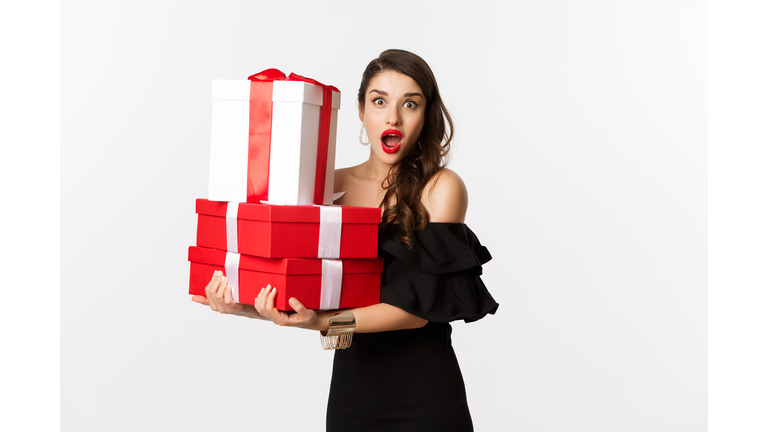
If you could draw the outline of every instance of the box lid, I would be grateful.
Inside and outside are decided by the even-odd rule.
[[[238,219],[277,222],[297,223],[301,222],[308,223],[320,223],[320,207],[311,205],[292,205],[288,206],[252,203],[238,203]],[[342,212],[342,223],[353,224],[379,224],[381,219],[381,210],[376,208],[345,206],[331,206],[341,208]],[[226,217],[228,202],[214,201],[203,199],[196,199],[196,213],[215,216]]]
[[[321,86],[301,81],[273,81],[272,98],[272,102],[296,102],[322,106],[323,104],[323,89]]]
[[[292,275],[322,274],[322,259],[292,258],[265,258],[240,254],[240,269],[244,269],[268,273]],[[367,273],[381,273],[383,269],[384,258],[371,258],[369,259],[341,259],[344,274]],[[216,265],[224,265],[227,252],[222,250],[190,246],[187,259],[192,262]]]
[[[293,102],[311,104],[321,106],[323,105],[323,88],[318,85],[302,81],[274,81],[272,84],[272,102]],[[212,99],[219,100],[225,100],[250,101],[251,81],[247,80],[215,79],[212,82]],[[340,92],[332,92],[331,103],[333,109],[340,109]]]

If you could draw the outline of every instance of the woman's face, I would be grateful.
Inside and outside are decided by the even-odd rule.
[[[359,106],[359,114],[369,137],[372,153],[386,164],[391,165],[396,164],[413,151],[417,145],[424,122],[426,99],[421,89],[415,81],[410,77],[394,71],[385,71],[372,78],[366,90],[364,105]]]

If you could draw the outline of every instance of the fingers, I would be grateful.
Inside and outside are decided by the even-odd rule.
[[[209,298],[209,305],[213,311],[217,310],[216,307],[215,301],[210,301],[214,298],[216,288],[219,284],[221,272],[219,271],[214,271],[212,278],[205,288],[205,295],[208,300]]]
[[[216,303],[217,308],[216,310],[221,313],[228,313],[226,306],[227,306],[225,294],[226,289],[228,286],[228,281],[226,276],[221,276],[213,298]],[[230,297],[231,299],[231,292]]]
[[[296,298],[292,297],[289,301],[289,303],[296,312],[297,313],[289,317],[292,322],[297,325],[303,325],[310,324],[314,323],[317,318],[317,313],[313,310],[308,309]]]
[[[292,297],[289,301],[290,306],[296,311],[299,316],[306,317],[308,313],[309,312],[299,300],[294,297]]]
[[[224,298],[224,290],[225,292],[227,285],[228,287],[228,279],[227,277],[222,275],[219,280],[219,283],[217,288],[216,289],[216,294],[217,300],[220,300],[223,304]]]
[[[287,314],[275,308],[275,300],[277,293],[277,289],[268,284],[267,287],[263,288],[255,300],[255,306],[258,314],[270,320],[277,325],[285,325],[288,321]]]
[[[213,304],[212,309],[219,312],[224,313],[224,299],[223,292],[227,285],[227,280],[226,276],[221,275],[219,271],[220,275],[217,282],[212,290],[212,294],[209,298],[210,302]]]
[[[221,272],[219,271],[214,271],[211,281],[206,285],[205,289],[206,297],[210,297],[211,296],[211,292],[214,286],[218,284],[218,282],[219,276]]]
[[[262,288],[257,296],[254,301],[254,306],[259,314],[263,316],[264,314],[263,301],[264,297],[263,294],[266,288]]]
[[[275,288],[268,284],[267,287],[263,288],[262,289],[257,297],[255,304],[258,312],[263,316],[267,311],[267,302],[269,295]]]
[[[193,301],[200,304],[205,305],[209,305],[208,299],[204,296],[200,295],[195,295],[190,299]]]
[[[259,316],[269,320],[278,325],[284,326],[288,325],[293,326],[303,326],[312,325],[317,319],[317,314],[314,310],[308,309],[296,298],[291,298],[289,304],[297,313],[290,315],[276,308],[276,297],[279,289],[268,284],[266,287],[262,288],[254,300],[254,307]],[[227,287],[224,295],[231,303],[231,288]]]
[[[270,310],[275,308],[275,301],[277,293],[277,289],[273,287],[269,293],[266,302],[266,310]]]
[[[229,285],[227,285],[224,290],[223,293],[223,300],[225,305],[228,306],[234,306],[236,303],[233,298],[232,293],[232,287]]]
[[[208,298],[208,304],[212,310],[217,311],[222,313],[226,313],[224,292],[227,286],[227,277],[223,275],[222,271],[218,270],[214,272],[211,280],[205,289],[207,300]],[[231,293],[229,295],[231,299]]]

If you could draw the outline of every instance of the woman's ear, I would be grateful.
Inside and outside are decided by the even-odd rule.
[[[359,118],[362,123],[364,116],[364,105],[359,103],[358,106],[359,114]]]

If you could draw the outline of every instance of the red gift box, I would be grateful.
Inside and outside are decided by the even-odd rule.
[[[196,246],[225,250],[255,256],[271,258],[375,258],[377,254],[378,226],[381,212],[378,208],[339,206],[285,206],[249,203],[231,203],[198,199],[195,204],[198,217]]]
[[[232,290],[233,299],[240,303],[252,305],[260,290],[269,284],[277,288],[277,292],[275,305],[277,309],[287,311],[293,310],[287,302],[291,297],[295,297],[306,307],[312,309],[332,309],[362,307],[379,303],[381,275],[383,268],[383,258],[363,259],[345,259],[335,260],[292,258],[264,258],[193,246],[189,248],[190,274],[190,282],[189,293],[193,295],[205,295],[205,288],[210,281],[214,271],[219,270],[224,271]]]

